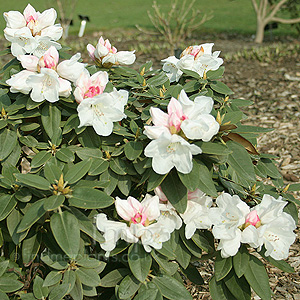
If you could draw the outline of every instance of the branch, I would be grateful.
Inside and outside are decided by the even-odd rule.
[[[272,21],[279,22],[285,24],[293,24],[298,23],[300,22],[300,18],[288,19],[278,18],[280,17],[276,17],[272,18]]]
[[[258,8],[256,0],[251,0],[252,2],[252,4],[257,14],[258,11]]]
[[[280,9],[282,5],[286,2],[288,1],[286,0],[282,0],[275,5],[273,10],[270,14],[268,18],[269,19],[273,19],[273,18],[275,15]]]

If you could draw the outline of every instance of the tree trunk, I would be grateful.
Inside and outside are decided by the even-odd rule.
[[[265,25],[266,25],[264,21],[258,18],[257,19],[257,26],[256,30],[255,43],[257,43],[261,44],[263,42],[264,36],[264,31]]]

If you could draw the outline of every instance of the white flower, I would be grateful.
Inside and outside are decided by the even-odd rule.
[[[81,74],[85,69],[85,64],[78,62],[78,61],[81,57],[81,53],[77,53],[68,60],[65,60],[58,64],[57,69],[58,74],[62,77],[66,79],[75,83]]]
[[[173,56],[166,59],[162,61],[164,64],[163,69],[166,73],[170,80],[169,82],[178,81],[182,74],[182,70],[190,70],[198,73],[201,77],[205,78],[205,74],[210,70],[216,70],[223,64],[223,59],[219,58],[220,51],[212,52],[213,43],[208,43],[199,45],[190,46],[183,51],[179,60]]]
[[[144,153],[146,157],[152,157],[152,167],[155,172],[159,174],[166,174],[174,167],[180,172],[186,174],[191,172],[193,166],[192,161],[192,155],[196,155],[202,153],[202,150],[198,146],[191,144],[181,137],[181,136],[167,132],[165,132],[159,136],[159,138],[152,141],[145,147]]]
[[[59,78],[57,72],[51,69],[42,68],[40,73],[38,73],[31,75],[27,78],[26,84],[32,88],[31,94],[30,95],[32,100],[36,102],[41,102],[44,100],[51,102],[55,102],[59,100],[59,91],[60,87]]]
[[[13,94],[14,93],[20,92],[24,94],[29,94],[29,93],[31,90],[31,85],[30,87],[27,83],[27,78],[31,75],[35,74],[34,72],[26,70],[24,70],[14,75],[9,79],[5,82],[10,86],[10,90]]]
[[[212,222],[209,216],[210,209],[212,205],[212,198],[208,196],[204,193],[198,189],[193,192],[188,191],[188,198],[186,211],[182,214],[180,214],[183,220],[186,225],[185,230],[185,235],[188,240],[195,234],[196,229],[210,229],[212,225]]]
[[[239,227],[245,223],[246,217],[250,212],[250,209],[247,204],[240,199],[237,195],[232,196],[226,193],[224,193],[217,197],[216,202],[218,206],[217,208],[211,208],[210,213],[210,218],[214,226],[213,227],[212,232],[215,238],[220,240],[217,250],[221,250],[222,257],[226,257],[233,256],[237,253],[240,246],[242,235],[242,231]]]
[[[107,251],[106,255],[115,248],[116,244],[119,239],[122,239],[130,243],[136,243],[140,240],[144,247],[145,251],[150,252],[152,247],[159,250],[162,246],[162,243],[170,239],[170,235],[171,231],[166,224],[160,220],[159,199],[157,196],[146,195],[143,201],[141,202],[134,198],[129,196],[127,200],[123,200],[117,197],[115,205],[118,215],[127,223],[107,220],[106,215],[102,214],[97,215],[96,219],[97,221],[97,228],[104,233],[105,242],[100,244],[103,250]]]
[[[77,102],[80,103],[85,99],[88,98],[92,98],[98,95],[103,93],[107,83],[108,83],[108,73],[104,71],[101,71],[94,73],[91,77],[89,73],[85,68],[84,70],[80,75],[76,82],[76,88],[74,92],[74,96]]]
[[[178,81],[183,73],[178,67],[177,64],[180,61],[175,56],[171,56],[166,59],[162,60],[163,66],[163,71],[167,73],[166,74],[168,77],[171,83],[175,81],[178,82]]]
[[[113,122],[121,121],[122,119],[127,117],[124,113],[124,106],[126,105],[128,98],[128,92],[124,90],[117,91],[115,88],[112,92],[108,93],[104,93],[97,95],[92,98],[86,98],[79,104],[77,108],[78,114],[80,121],[79,127],[86,126],[93,126],[93,127],[97,134],[104,136],[108,136],[112,133],[113,129]]]
[[[182,90],[177,100],[173,97],[168,104],[168,113],[165,113],[157,108],[151,108],[150,111],[154,126],[145,126],[145,130],[144,132],[149,138],[154,139],[158,138],[163,133],[169,132],[173,134],[180,134],[181,130],[188,139],[201,139],[206,142],[211,140],[214,135],[218,133],[219,129],[219,124],[212,115],[209,114],[213,107],[213,100],[211,97],[201,96],[196,97],[194,101],[190,101],[184,90]]]
[[[214,44],[212,43],[207,43],[205,44],[197,45],[188,47],[182,52],[181,57],[178,63],[178,67],[181,69],[186,69],[194,71],[198,73],[202,77],[210,70],[217,70],[222,64],[224,59],[219,58],[220,51],[216,51],[212,53],[212,48]]]
[[[100,66],[106,67],[108,68],[112,66],[113,65],[117,65],[121,64],[128,65],[133,64],[136,58],[134,52],[136,51],[117,51],[117,49],[111,45],[111,44],[108,39],[104,40],[102,36],[101,36],[96,46],[96,48],[90,44],[87,45],[87,49],[90,57]]]
[[[263,245],[266,247],[266,255],[278,260],[287,259],[290,245],[295,241],[295,235],[293,231],[296,227],[295,222],[291,216],[282,210],[288,201],[282,201],[280,197],[277,199],[269,195],[264,195],[261,203],[257,205],[250,210],[247,204],[240,200],[237,195],[231,196],[228,194],[223,194],[216,199],[218,208],[212,208],[210,216],[213,222],[213,233],[215,238],[220,239],[218,250],[221,250],[222,257],[234,256],[237,252],[241,243],[246,243],[260,251]]]
[[[283,201],[281,197],[277,199],[269,195],[264,195],[261,203],[254,207],[255,211],[256,210],[262,224],[257,228],[258,233],[258,237],[260,246],[264,245],[267,251],[264,255],[269,256],[277,260],[287,259],[289,251],[289,247],[294,243],[296,236],[293,230],[296,230],[296,225],[294,219],[288,214],[282,211],[284,207],[289,202]]]
[[[54,25],[57,15],[56,11],[52,8],[44,11],[43,13],[37,12],[35,10],[29,3],[23,13],[15,11],[5,12],[4,17],[6,21],[6,27],[4,31],[5,38],[12,43],[11,48],[12,54],[16,56],[28,53],[32,53],[39,57],[51,46],[55,46],[58,50],[61,46],[57,43],[53,42],[61,38],[63,28],[58,24]]]

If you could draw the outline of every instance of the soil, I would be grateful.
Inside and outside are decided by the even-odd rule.
[[[261,47],[254,44],[253,37],[236,36],[227,34],[220,34],[215,36],[203,35],[192,38],[186,42],[185,46],[214,41],[214,51],[221,50],[220,57],[224,58],[225,73],[223,81],[235,92],[234,97],[252,100],[253,104],[244,113],[249,117],[244,123],[275,129],[271,132],[266,133],[258,140],[258,151],[276,155],[279,169],[283,175],[286,184],[299,182],[300,170],[300,121],[300,41],[289,37],[272,40],[270,33],[266,37],[266,41]],[[146,61],[152,60],[155,68],[161,66],[160,60],[173,55],[164,41],[156,36],[149,36],[134,30],[121,31],[97,32],[92,35],[86,36],[80,40],[71,37],[66,43],[82,53],[85,62],[90,62],[84,48],[87,43],[96,44],[96,39],[102,35],[110,39],[119,50],[131,50],[136,49],[137,60],[134,67],[137,68]],[[298,226],[297,232],[297,239],[290,249],[290,255],[287,261],[295,268],[295,273],[291,274],[285,273],[274,267],[267,265],[271,288],[274,294],[272,299],[300,300],[300,235]],[[213,265],[212,260],[199,265],[199,270],[205,281],[205,286],[196,286],[186,282],[195,299],[211,299],[208,290],[208,282],[213,272]],[[0,40],[0,49],[7,45],[6,41]],[[261,299],[253,293],[253,300]]]

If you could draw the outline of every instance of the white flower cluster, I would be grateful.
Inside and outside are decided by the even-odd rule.
[[[121,121],[125,117],[124,109],[128,99],[128,92],[124,90],[117,91],[115,87],[111,93],[103,93],[109,78],[107,72],[97,72],[91,76],[85,68],[85,64],[78,62],[82,56],[78,53],[69,59],[59,63],[59,54],[57,50],[62,47],[56,42],[62,35],[62,28],[59,24],[54,25],[57,14],[53,8],[47,10],[42,13],[36,11],[29,3],[23,13],[15,11],[4,12],[4,17],[8,25],[4,31],[5,36],[11,43],[11,52],[21,63],[24,70],[14,75],[5,82],[10,86],[10,91],[14,93],[20,92],[26,94],[30,94],[31,99],[36,102],[46,101],[53,102],[59,101],[59,97],[70,97],[72,90],[71,82],[75,85],[74,96],[79,105],[77,109],[80,122],[79,127],[92,125],[97,134],[104,136],[110,135],[113,130],[113,122]],[[132,64],[135,60],[134,51],[122,51],[118,52],[116,48],[111,46],[109,40],[105,40],[101,37],[95,49],[91,44],[87,46],[89,54],[96,63],[105,67],[122,64]]]
[[[113,65],[129,65],[135,62],[136,57],[134,53],[136,51],[118,51],[115,47],[111,45],[110,41],[108,39],[104,40],[102,36],[101,36],[95,48],[92,44],[87,44],[87,48],[89,55],[96,64],[103,67],[108,68],[112,66]]]
[[[221,256],[225,258],[236,255],[242,242],[260,251],[263,245],[266,249],[265,255],[278,260],[287,259],[290,245],[295,241],[295,222],[291,216],[283,211],[284,206],[288,203],[280,198],[276,199],[268,194],[264,195],[261,202],[250,210],[249,206],[236,195],[232,196],[226,193],[221,194],[216,200],[217,207],[212,207],[213,200],[198,189],[193,192],[188,192],[188,199],[186,211],[182,214],[178,214],[159,186],[155,191],[156,196],[146,195],[142,203],[130,196],[127,200],[116,199],[115,203],[116,211],[123,221],[110,221],[105,214],[96,215],[97,228],[104,234],[105,242],[100,244],[105,251],[107,256],[116,246],[117,241],[121,239],[131,243],[141,242],[148,253],[152,248],[161,249],[162,243],[170,239],[170,234],[185,224],[185,237],[190,240],[197,229],[212,229],[213,236],[220,241],[217,250],[221,250]]]
[[[296,227],[295,221],[289,214],[284,212],[283,208],[287,205],[288,201],[283,201],[280,197],[277,199],[269,195],[265,194],[262,199],[261,203],[257,205],[250,210],[249,206],[236,195],[232,196],[224,192],[216,200],[218,207],[211,209],[211,219],[214,226],[212,232],[216,239],[221,239],[217,250],[221,250],[222,257],[234,256],[237,252],[241,243],[249,244],[252,248],[258,248],[259,252],[264,244],[266,251],[265,256],[270,256],[276,260],[287,259],[290,245],[295,241],[295,234],[293,231]]]
[[[53,46],[57,49],[61,48],[60,44],[54,42],[61,38],[64,29],[58,24],[54,24],[57,16],[56,12],[53,8],[46,10],[43,13],[37,12],[29,3],[22,14],[17,11],[4,12],[4,17],[6,21],[6,27],[4,30],[4,35],[7,40],[11,42],[11,51],[14,56],[23,55],[21,54],[31,53],[38,57],[42,56],[46,50]]]
[[[11,86],[10,91],[14,93],[19,92],[26,94],[30,93],[31,99],[36,102],[41,102],[46,100],[50,102],[55,102],[59,100],[59,96],[64,97],[70,96],[72,90],[71,86],[71,82],[75,82],[77,79],[77,75],[84,71],[85,65],[82,63],[78,62],[80,55],[79,53],[75,55],[69,60],[65,60],[58,64],[59,58],[59,53],[55,47],[51,46],[40,58],[34,55],[18,55],[18,59],[21,63],[24,69],[7,80],[6,83]]]
[[[163,69],[171,82],[178,82],[183,73],[182,71],[184,69],[193,71],[199,74],[202,78],[206,79],[206,73],[211,70],[213,71],[218,69],[223,63],[223,59],[218,57],[221,51],[212,52],[213,43],[208,43],[199,45],[190,46],[183,51],[179,60],[175,56],[171,56],[166,59],[162,60],[163,65]]]
[[[189,99],[184,90],[182,90],[178,99],[172,98],[168,105],[168,114],[155,107],[151,107],[150,112],[154,126],[145,126],[144,134],[152,140],[145,149],[145,156],[152,157],[152,166],[154,171],[159,174],[166,174],[174,167],[180,172],[186,174],[191,172],[193,166],[192,161],[192,155],[202,154],[202,150],[196,145],[189,143],[188,139],[197,140],[210,141],[215,134],[219,131],[219,124],[210,113],[213,107],[213,100],[211,97],[201,96],[196,97],[193,102]]]

